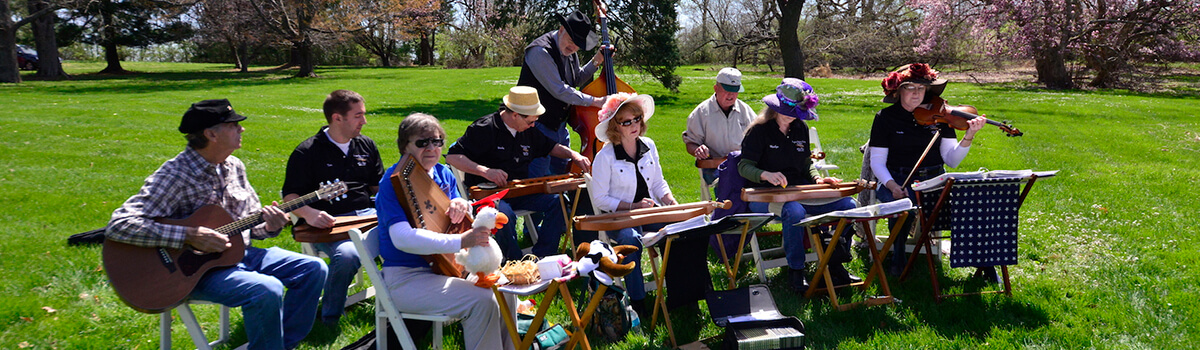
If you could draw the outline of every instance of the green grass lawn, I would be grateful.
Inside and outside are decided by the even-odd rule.
[[[1018,84],[981,85],[953,82],[944,97],[953,103],[970,103],[991,118],[1009,120],[1027,135],[1010,139],[992,127],[981,131],[960,170],[993,169],[1061,170],[1058,176],[1037,183],[1022,210],[1019,266],[1012,267],[1014,294],[967,297],[934,303],[925,272],[903,283],[891,279],[893,291],[903,304],[837,312],[823,299],[807,300],[788,291],[778,268],[768,274],[780,310],[804,321],[813,348],[1189,348],[1200,342],[1197,239],[1200,202],[1194,188],[1200,181],[1200,101],[1190,93],[1150,95],[1111,91],[1045,91]],[[229,98],[239,113],[248,116],[242,149],[234,153],[248,166],[250,180],[266,203],[279,197],[286,160],[294,146],[325,124],[320,110],[324,96],[334,89],[352,89],[366,97],[369,123],[362,132],[376,140],[388,165],[399,158],[394,142],[398,122],[411,112],[427,112],[440,118],[451,137],[457,137],[473,119],[493,111],[518,75],[518,68],[447,70],[436,68],[322,68],[315,79],[289,79],[290,72],[235,73],[228,65],[125,63],[126,68],[144,73],[121,76],[91,76],[102,64],[68,62],[65,68],[77,77],[67,82],[28,81],[18,85],[0,85],[0,189],[4,209],[0,211],[0,348],[158,348],[158,316],[139,313],[123,305],[107,284],[98,247],[68,247],[67,235],[104,226],[112,211],[139,188],[144,178],[185,146],[176,126],[190,103],[207,98]],[[715,69],[687,66],[679,93],[671,93],[644,76],[621,75],[640,92],[654,95],[657,107],[648,135],[659,143],[667,179],[681,202],[699,200],[698,177],[679,137],[691,108],[710,95]],[[874,112],[881,108],[879,81],[811,79],[821,97],[819,129],[829,161],[842,167],[834,176],[856,179],[862,158],[857,148],[866,141]],[[337,330],[317,325],[300,348],[341,348],[374,328],[371,303],[353,306]],[[703,310],[700,314],[674,314],[677,337],[684,343],[721,335]],[[747,71],[743,99],[758,109],[780,77]],[[661,331],[634,335],[622,343],[599,345],[607,349],[666,348],[667,336]],[[969,268],[939,271],[947,291],[972,291],[984,287],[968,280]],[[284,235],[256,245],[300,249],[290,237]],[[177,348],[191,348],[191,341],[177,321],[173,340]],[[448,349],[461,348],[461,327],[447,329]],[[196,307],[205,324],[215,324],[216,307]],[[246,340],[238,312],[234,311],[236,345]],[[857,258],[850,267],[865,277],[866,266]],[[843,299],[861,300],[866,293],[845,293]],[[742,278],[741,284],[758,283],[753,273]],[[560,310],[553,321],[567,322]],[[717,287],[727,284],[714,272]]]

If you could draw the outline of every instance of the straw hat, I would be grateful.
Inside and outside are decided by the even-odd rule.
[[[508,94],[503,97],[503,102],[508,109],[520,114],[530,116],[544,114],[546,110],[540,102],[537,90],[535,88],[526,86],[515,86],[510,89]]]

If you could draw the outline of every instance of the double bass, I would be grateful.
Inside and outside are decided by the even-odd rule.
[[[610,45],[611,41],[607,28],[607,6],[600,0],[593,0],[598,16],[602,39],[600,49],[604,58],[604,65],[599,77],[580,90],[584,93],[596,97],[605,97],[619,92],[634,93],[634,89],[626,83],[616,77],[612,62],[613,50]],[[574,106],[573,112],[568,118],[568,123],[576,133],[580,134],[581,144],[580,153],[591,161],[603,144],[595,137],[594,130],[599,123],[599,108],[590,106]],[[577,164],[572,163],[570,173],[582,173],[583,171]]]

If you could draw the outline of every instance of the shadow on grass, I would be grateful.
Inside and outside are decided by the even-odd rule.
[[[135,72],[127,74],[108,74],[94,73],[74,75],[72,81],[108,82],[112,84],[56,84],[45,87],[44,91],[67,94],[82,93],[132,94],[151,93],[165,91],[207,90],[216,88],[315,83],[321,78],[295,78],[291,72],[267,70],[242,73],[234,71],[222,72]]]
[[[882,333],[908,332],[920,328],[928,328],[940,338],[951,339],[967,337],[981,341],[987,339],[993,330],[1018,329],[1037,329],[1050,325],[1049,313],[1039,306],[1015,301],[1010,297],[1001,294],[964,296],[945,299],[940,303],[935,302],[929,272],[922,266],[917,267],[916,273],[903,282],[890,278],[888,282],[894,296],[903,300],[900,305],[879,307],[862,307],[842,312],[833,309],[826,298],[811,299],[807,302],[823,304],[816,307],[810,304],[805,307],[812,310],[811,319],[805,322],[811,348],[836,348],[839,343],[851,338],[863,343]],[[998,289],[980,280],[968,278],[964,280],[944,275],[946,265],[941,265],[937,274],[944,294],[987,291]],[[839,300],[844,303],[862,299],[863,292],[842,289],[838,292]]]
[[[389,107],[374,109],[373,113],[396,116],[402,118],[417,112],[433,115],[440,120],[457,120],[470,122],[496,111],[501,102],[499,98],[491,100],[453,100],[434,103],[423,103],[411,104],[400,107]]]

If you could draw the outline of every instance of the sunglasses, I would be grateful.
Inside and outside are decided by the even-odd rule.
[[[641,122],[643,119],[643,115],[639,115],[634,118],[629,120],[618,122],[617,124],[621,126],[629,126],[635,123]]]
[[[419,148],[425,148],[431,145],[434,147],[441,147],[444,145],[445,139],[441,138],[429,138],[425,139],[419,139],[414,142],[415,146]]]

